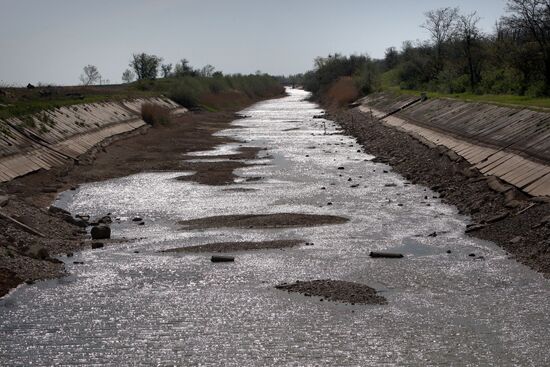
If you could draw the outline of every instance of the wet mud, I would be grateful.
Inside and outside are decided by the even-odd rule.
[[[212,252],[225,253],[243,251],[265,250],[280,249],[295,247],[305,242],[301,240],[276,240],[272,241],[250,242],[233,242],[213,243],[202,245],[183,247],[175,248],[161,251],[167,253],[207,253]]]
[[[196,229],[219,228],[227,227],[236,228],[277,228],[300,227],[306,227],[341,224],[345,223],[350,220],[341,216],[289,213],[277,213],[275,214],[261,214],[239,215],[230,215],[216,216],[187,220],[179,222],[183,229],[192,230]]]
[[[321,300],[326,299],[327,301],[340,302],[353,304],[359,304],[382,305],[388,303],[385,298],[377,294],[376,290],[366,285],[353,282],[327,279],[329,280],[298,281],[294,283],[290,284],[283,283],[274,287],[291,293],[295,292],[310,297],[322,297]]]

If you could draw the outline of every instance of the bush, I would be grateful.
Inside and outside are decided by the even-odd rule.
[[[143,120],[147,123],[151,125],[157,125],[161,124],[161,125],[170,123],[171,119],[170,114],[170,109],[156,104],[150,103],[144,103],[141,108],[141,115]]]
[[[344,106],[356,100],[359,96],[359,92],[353,79],[349,77],[342,77],[332,85],[326,93],[325,96],[328,102],[339,107]]]

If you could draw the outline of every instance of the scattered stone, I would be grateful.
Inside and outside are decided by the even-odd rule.
[[[69,258],[74,256],[75,255],[71,252],[69,252],[66,254],[66,258],[67,256]]]
[[[517,236],[513,238],[508,242],[511,244],[517,244],[521,242],[522,242],[523,238],[522,236]]]
[[[466,231],[465,229],[465,233],[471,233],[477,231],[478,231],[486,227],[486,225],[482,224],[474,224],[472,225],[468,225]]]
[[[83,265],[85,263],[82,261],[73,261],[73,264],[79,265]]]
[[[451,254],[453,252],[451,250],[447,250],[446,252],[447,254]]]
[[[145,225],[145,222],[141,221],[143,222],[141,222],[137,224],[141,226]]]
[[[91,229],[91,233],[92,239],[96,240],[97,239],[109,239],[111,234],[111,230],[109,226],[103,224],[99,224],[101,225],[96,226]]]
[[[211,258],[211,262],[216,262],[214,263],[221,262],[234,262],[234,258],[233,256],[229,256],[213,255]]]
[[[387,170],[383,170],[383,173],[388,173],[388,171]]]
[[[437,237],[437,232],[432,232],[434,233],[429,234],[428,237]]]
[[[403,258],[404,256],[403,254],[399,253],[380,252],[370,252],[369,256],[373,258]]]
[[[321,187],[321,190],[326,190],[326,187]]]
[[[475,257],[476,256],[475,253],[471,253],[467,256],[471,257]]]
[[[345,168],[341,166],[336,169],[340,170],[344,170]]]
[[[140,217],[135,217],[131,220],[134,222],[138,222],[142,221],[142,218]]]
[[[134,250],[133,253],[137,253],[136,254],[141,252],[137,250]]]
[[[5,206],[9,203],[10,197],[6,195],[2,195],[1,197],[0,195],[0,207],[4,207]]]
[[[350,186],[351,188],[355,188],[359,187],[359,184],[355,184]]]
[[[333,205],[332,202],[328,202],[327,205],[329,206]]]
[[[395,187],[398,185],[394,183],[388,183],[383,186],[388,187]]]
[[[103,248],[104,246],[104,244],[100,242],[93,242],[91,246],[92,250],[93,249]]]

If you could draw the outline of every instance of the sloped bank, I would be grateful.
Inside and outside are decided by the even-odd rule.
[[[106,139],[144,127],[146,123],[141,118],[141,106],[145,103],[149,103],[162,106],[176,112],[186,112],[185,108],[166,98],[152,97],[116,102],[109,102],[77,105],[62,107],[27,116],[0,120],[0,182],[5,182],[24,175],[43,169],[48,170],[53,167],[66,165],[67,161],[78,161],[79,157]]]
[[[417,133],[383,123],[380,119],[396,106],[379,98],[378,103],[387,103],[387,112],[377,112],[379,117],[372,113],[366,100],[360,107],[344,110],[331,110],[330,117],[339,123],[348,134],[355,136],[368,152],[377,156],[377,161],[387,163],[413,183],[425,185],[438,192],[443,201],[456,206],[461,213],[468,215],[472,218],[472,223],[467,230],[470,235],[495,242],[505,249],[519,261],[550,277],[550,205],[546,197],[534,197],[490,175],[486,176],[479,169],[472,169],[473,164],[447,147],[435,144]],[[396,104],[397,108],[407,103],[406,99]],[[404,111],[398,117],[404,116]],[[439,116],[435,111],[433,116]]]

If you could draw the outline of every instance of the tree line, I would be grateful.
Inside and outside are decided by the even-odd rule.
[[[550,0],[506,0],[506,14],[497,21],[493,32],[485,33],[479,27],[480,18],[476,12],[467,14],[462,13],[459,8],[446,7],[425,12],[425,22],[420,25],[430,36],[428,40],[415,42],[405,41],[400,49],[393,47],[386,49],[385,58],[376,60],[364,55],[345,56],[336,54],[316,59],[312,70],[302,75],[292,76],[287,79],[303,84],[305,88],[317,94],[322,94],[337,80],[342,77],[352,78],[357,88],[363,95],[384,87],[393,86],[401,89],[424,90],[445,93],[505,94],[525,95],[531,97],[550,96]]]
[[[135,80],[154,80],[159,76],[165,78],[190,76],[195,77],[199,76],[204,77],[223,77],[222,71],[216,71],[212,65],[208,64],[201,68],[195,69],[189,65],[189,61],[185,58],[174,64],[170,63],[163,64],[163,58],[158,56],[142,52],[133,54],[129,63],[129,68],[124,71],[122,75],[122,81],[129,84]],[[87,65],[80,76],[80,80],[83,85],[88,85],[101,84],[103,79],[98,69],[95,65]]]

